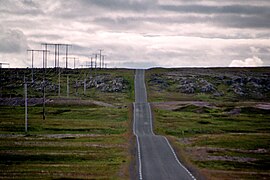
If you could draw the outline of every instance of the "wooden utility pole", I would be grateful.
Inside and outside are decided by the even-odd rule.
[[[77,80],[76,78],[75,87],[75,94],[77,97],[78,93],[78,89]]]
[[[95,70],[97,67],[97,58],[98,54],[94,54],[95,56]]]
[[[84,95],[86,95],[86,79],[84,79]]]
[[[60,50],[59,47],[62,46],[66,47],[65,58],[66,60],[65,65],[66,63],[66,68],[68,68],[68,47],[72,46],[69,44],[63,44],[47,43],[42,43],[40,44],[45,46],[45,50],[47,50],[48,46],[54,46],[55,48],[55,68],[57,63],[56,61],[58,60],[58,68],[59,66],[59,56],[60,52],[59,54]],[[47,57],[46,58],[47,60]]]
[[[92,56],[91,59],[89,69],[89,78],[93,77],[92,76],[93,64],[92,58],[93,60]]]
[[[45,82],[46,84],[45,80],[45,76],[43,79],[43,120],[45,120],[45,102],[46,98],[45,91],[45,85],[46,87]]]
[[[66,43],[66,70],[68,67],[68,45]]]
[[[79,60],[79,58],[73,57],[68,57],[68,59],[73,59],[73,64],[74,70],[76,67],[76,60]],[[65,58],[66,60],[66,57]]]
[[[105,55],[102,55],[102,67],[105,68]]]
[[[45,83],[46,78],[45,77],[46,73],[47,61],[46,63],[47,59],[47,54],[49,51],[47,49],[47,45],[45,45],[45,50],[36,50],[30,49],[32,50],[26,50],[32,52],[32,83],[33,81],[33,66],[34,56],[34,52],[42,52],[42,60],[43,76],[43,120],[45,120],[45,101],[46,97],[45,92],[46,84],[45,86],[46,81]]]
[[[93,60],[92,62],[93,57],[91,57],[90,66],[92,70],[93,68]]]
[[[33,66],[34,63],[34,52],[42,52],[43,53],[43,57],[44,56],[44,52],[50,52],[47,50],[40,50],[32,49],[28,49],[27,52],[31,52],[31,69],[32,83],[34,80],[34,74],[33,76],[34,72],[34,69],[33,71],[34,65]],[[44,67],[44,57],[43,58],[43,69]]]
[[[69,97],[69,76],[67,74],[67,97]]]
[[[100,49],[99,51],[100,61],[100,69],[102,69],[102,57],[101,52],[104,50]]]
[[[58,95],[60,98],[61,92],[61,69],[59,66],[58,79]]]
[[[29,131],[28,130],[28,107],[27,92],[27,84],[25,76],[24,77],[24,91],[25,105],[25,132]]]
[[[45,54],[46,54],[46,58],[47,58],[47,54],[48,50],[42,50],[43,54],[43,120],[45,120],[45,112],[46,96],[46,76],[45,78],[46,74],[46,63],[44,62],[47,61],[47,59],[45,60]]]

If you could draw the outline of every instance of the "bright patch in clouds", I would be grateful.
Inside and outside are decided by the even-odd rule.
[[[254,67],[261,66],[263,65],[263,61],[259,58],[255,56],[251,57],[253,58],[248,58],[244,60],[233,60],[229,66],[230,67]]]

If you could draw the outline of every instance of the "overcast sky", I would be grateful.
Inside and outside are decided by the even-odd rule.
[[[25,67],[30,66],[30,55],[25,50],[30,49],[42,49],[41,43],[71,43],[70,56],[80,58],[80,64],[86,64],[92,54],[96,53],[99,49],[103,49],[109,67],[147,68],[152,67],[221,66],[270,66],[270,0],[228,0],[224,1],[216,0],[206,0],[202,1],[196,0],[45,0],[0,0],[0,62],[9,62],[11,67]],[[35,53],[34,67],[41,67],[41,54]],[[50,48],[51,53],[49,57],[49,66],[53,66],[53,48]],[[64,66],[64,61],[61,56],[61,65]],[[63,54],[65,49],[60,49]]]

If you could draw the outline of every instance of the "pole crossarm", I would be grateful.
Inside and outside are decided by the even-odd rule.
[[[57,66],[57,62],[56,62],[58,59],[58,67],[59,65],[59,47],[62,46],[66,47],[66,68],[68,68],[68,47],[69,47],[73,46],[71,44],[57,43],[41,43],[42,46],[45,46],[45,49],[47,49],[47,46],[54,46],[55,48],[55,67]]]

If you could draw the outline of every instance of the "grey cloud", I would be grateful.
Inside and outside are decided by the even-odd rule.
[[[204,5],[192,4],[194,5],[160,5],[160,8],[166,11],[171,11],[180,14],[184,14],[186,17],[186,19],[182,18],[178,19],[176,18],[170,19],[166,22],[176,21],[176,23],[210,23],[218,26],[240,28],[270,28],[270,6],[245,5],[226,5],[222,6]]]
[[[155,4],[157,4],[157,0],[142,0],[144,1],[138,0],[81,0],[82,3],[89,6],[95,5],[106,9],[112,10],[131,11],[144,11],[151,8],[155,7]]]
[[[60,35],[56,34],[47,34],[37,33],[39,34],[36,33],[34,34],[33,34],[28,35],[32,38],[43,38],[44,39],[45,38],[51,41],[53,41],[62,40],[64,37]]]
[[[1,0],[0,3],[0,11],[3,15],[3,13],[7,14],[24,15],[35,15],[44,14],[44,13],[40,7],[36,2],[29,0],[22,0],[24,1],[18,0]]]
[[[257,28],[255,29],[262,28],[270,28],[270,23],[269,18],[270,20],[270,13],[269,15],[261,16],[257,15],[244,17],[240,16],[233,15],[229,16],[220,16],[215,19],[213,19],[215,22],[217,24],[224,27],[225,26],[229,27],[242,28]],[[270,9],[269,10],[270,12]]]
[[[26,51],[27,47],[28,47],[27,40],[25,36],[22,31],[13,29],[6,29],[0,26],[0,52],[7,53],[20,53]]]
[[[75,45],[70,49],[73,56],[79,56],[88,57],[100,48],[105,49],[104,53],[108,55],[108,59],[115,59],[116,62],[123,67],[140,67],[163,66],[165,62],[173,61],[177,65],[226,65],[233,59],[244,59],[248,57],[252,57],[249,47],[251,42],[256,43],[258,39],[265,39],[269,38],[270,18],[270,1],[254,0],[247,1],[243,0],[214,1],[209,0],[205,1],[193,0],[188,1],[182,0],[162,0],[56,0],[39,1],[25,0],[0,0],[0,17],[1,25],[7,27],[7,29],[0,28],[0,51],[14,54],[22,52],[26,49],[28,43],[34,47],[44,41],[53,42],[70,42]],[[209,51],[202,47],[196,47],[196,51],[191,45],[190,49],[186,48],[181,49],[181,44],[172,44],[178,41],[169,41],[174,38],[166,40],[166,36],[177,36],[205,38],[205,43],[214,38],[224,39],[216,46],[217,50],[208,49]],[[269,48],[269,44],[263,41],[262,46],[257,55],[269,64],[269,56],[267,52]],[[240,46],[237,39],[244,39],[243,43],[247,42],[247,47],[241,44]],[[224,49],[224,55],[219,50],[224,46],[232,48]],[[25,36],[22,31],[28,36],[28,42]],[[130,35],[132,41],[124,40],[129,38]],[[189,29],[182,30],[183,27],[189,27]],[[198,27],[205,27],[202,31]],[[244,40],[251,39],[249,42]],[[171,5],[175,3],[179,5]],[[159,46],[159,43],[164,43]],[[141,61],[134,61],[137,59]]]
[[[204,23],[205,24],[209,24],[220,27],[244,28],[258,29],[259,28],[270,28],[270,14],[261,16],[258,15],[242,16],[235,14],[230,14],[224,15],[217,14],[209,16],[187,15],[179,16],[177,15],[169,17],[164,16],[138,17],[119,17],[115,18],[111,17],[99,17],[94,19],[94,22],[104,26],[107,26],[108,28],[125,29],[144,26],[144,23],[149,22],[153,23],[167,25],[163,28],[165,28],[171,24],[194,24],[198,23],[200,24]],[[262,33],[260,36],[265,37]]]
[[[159,7],[164,10],[168,11],[172,11],[182,13],[190,13],[209,14],[244,14],[248,15],[253,14],[269,14],[269,11],[270,7],[265,6],[261,6],[241,5],[234,5],[220,6],[200,5],[196,5],[192,4],[194,5],[160,5]]]
[[[113,13],[122,12],[131,12],[136,13],[145,11],[150,10],[156,8],[157,0],[143,0],[145,1],[137,0],[75,0],[77,1],[71,0],[64,0],[66,1],[61,1],[61,4],[56,11],[52,12],[55,15],[60,17],[64,19],[81,19],[95,17],[102,17],[102,15],[107,14],[112,15]]]

